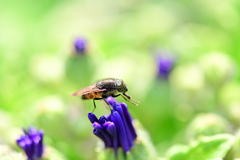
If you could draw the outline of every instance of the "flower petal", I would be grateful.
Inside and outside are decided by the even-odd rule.
[[[42,156],[44,151],[43,138],[44,131],[42,130],[40,130],[39,133],[40,139],[41,137],[38,147],[38,152],[37,157],[41,157]]]
[[[32,127],[30,127],[28,133],[29,136],[38,134],[38,132],[36,128]]]
[[[101,132],[94,128],[93,130],[93,134],[100,138],[104,143],[106,148],[107,146],[107,140],[106,139]]]
[[[116,108],[116,109],[121,117],[123,123],[126,133],[128,141],[129,147],[132,147],[133,145],[134,138],[131,133],[129,127],[126,122],[123,112],[122,108],[119,104]]]
[[[127,107],[126,102],[125,104],[124,102],[120,104],[122,108],[124,116],[126,120],[127,125],[131,133],[135,140],[137,136],[137,135],[132,123],[132,119],[128,110]]]
[[[118,151],[118,140],[117,131],[115,126],[113,122],[106,122],[104,125],[104,126],[109,134],[113,137],[113,146],[115,154],[116,158],[117,157]]]
[[[99,124],[103,125],[106,121],[107,123],[107,118],[105,116],[101,116],[99,119]]]
[[[98,122],[99,122],[97,117],[96,117],[94,113],[88,113],[88,117],[91,122],[91,123]]]
[[[95,122],[91,125],[98,131],[102,133],[101,134],[105,137],[106,141],[106,147],[112,147],[112,138],[111,137],[104,128],[104,127],[99,124],[100,123]]]
[[[116,106],[120,103],[115,100],[114,99],[114,98],[110,96],[111,97],[109,97],[106,99],[113,108],[115,110],[116,110]]]
[[[123,149],[123,150],[125,153],[130,150],[127,137],[126,132],[124,127],[123,122],[121,118],[121,117],[117,111],[112,111],[111,118],[112,121],[115,125],[117,130],[119,141],[120,144]]]
[[[33,148],[32,141],[27,135],[24,137],[25,145],[24,150],[29,160],[32,160],[34,155],[33,152]]]

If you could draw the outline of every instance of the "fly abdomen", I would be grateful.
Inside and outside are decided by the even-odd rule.
[[[89,91],[88,93],[84,94],[83,94],[81,98],[84,100],[84,99],[88,99],[101,98],[103,93],[104,92],[99,92]]]
[[[83,97],[80,97],[84,100],[85,99],[93,99],[95,97],[90,93],[86,94],[81,96]]]

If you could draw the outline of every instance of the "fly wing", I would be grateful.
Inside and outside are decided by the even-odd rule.
[[[92,85],[88,87],[87,87],[76,92],[71,95],[74,96],[80,96],[85,95],[92,92],[101,92],[107,90],[105,89],[100,89],[95,86],[96,85]]]

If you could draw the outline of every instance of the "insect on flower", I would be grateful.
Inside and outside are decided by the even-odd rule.
[[[136,131],[132,123],[132,118],[125,103],[119,103],[112,98],[113,97],[109,97],[105,100],[107,100],[113,108],[111,111],[111,114],[106,116],[102,116],[98,119],[93,113],[88,113],[88,117],[91,122],[93,127],[94,127],[93,132],[93,134],[100,138],[104,143],[105,144],[105,148],[113,148],[115,152],[115,156],[117,157],[118,153],[118,149],[120,146],[123,150],[125,155],[134,145],[134,141],[136,140],[137,136]]]
[[[96,108],[95,100],[101,100],[103,99],[109,107],[111,111],[110,105],[106,99],[106,98],[111,96],[114,97],[122,96],[125,100],[137,106],[139,102],[134,100],[128,95],[126,93],[128,90],[127,86],[122,79],[108,78],[99,81],[92,85],[76,92],[71,95],[74,96],[82,96],[80,97],[84,100],[89,99],[93,99],[94,106],[93,113]]]

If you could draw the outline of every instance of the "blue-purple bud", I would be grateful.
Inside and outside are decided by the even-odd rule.
[[[38,130],[32,127],[30,127],[28,131],[24,129],[23,130],[23,131],[25,135],[22,136],[16,140],[17,144],[24,150],[28,158],[28,160],[37,160],[42,157],[44,151],[43,140],[43,131],[41,130],[38,131]]]
[[[170,73],[174,65],[174,63],[175,59],[170,54],[166,52],[162,53],[160,51],[160,55],[157,56],[157,63],[158,69],[157,67],[158,72],[158,76],[159,78],[168,79]]]
[[[124,102],[120,104],[122,108],[124,114],[125,120],[126,118],[126,123],[128,127],[128,128],[130,131],[132,135],[132,138],[133,136],[135,140],[137,136],[137,135],[132,123],[132,119],[128,110],[127,107],[126,102],[125,104]]]
[[[98,122],[99,122],[96,116],[94,116],[96,115],[92,113],[88,113],[88,117],[91,122],[91,123]]]
[[[125,103],[121,103],[121,104],[115,101],[112,97],[108,97],[107,100],[113,108],[111,115],[109,115],[103,116],[98,119],[92,117],[96,117],[93,113],[89,113],[88,115],[89,119],[93,124],[92,125],[94,128],[93,133],[98,137],[104,142],[106,148],[114,148],[115,154],[117,157],[118,153],[118,147],[122,147],[123,150],[125,154],[127,153],[134,144],[134,142],[137,136],[136,132],[132,124],[132,119]]]
[[[106,117],[105,116],[101,116],[99,119],[99,123],[102,125],[108,121]]]
[[[80,37],[76,38],[76,39],[74,43],[75,51],[77,54],[78,54],[82,55],[86,53],[86,49],[87,45],[86,47],[87,43],[86,40],[83,38]]]

